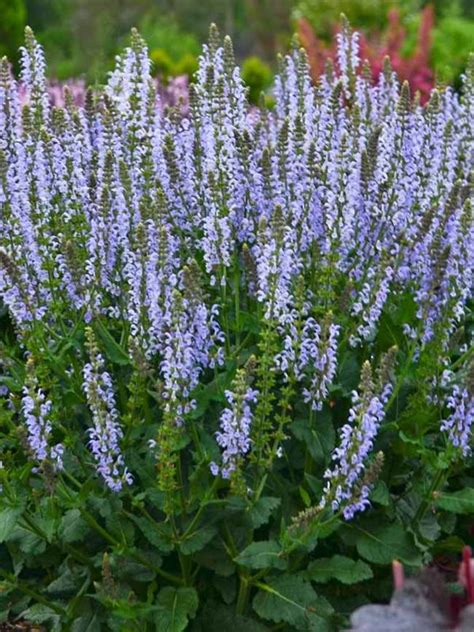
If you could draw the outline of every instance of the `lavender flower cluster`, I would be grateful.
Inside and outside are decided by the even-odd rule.
[[[70,79],[65,81],[51,80],[46,81],[48,97],[51,107],[56,107],[65,108],[67,99],[71,99],[74,104],[78,107],[83,108],[86,102],[87,89],[87,85],[84,79]],[[178,107],[186,110],[189,104],[188,95],[189,81],[187,75],[179,75],[170,78],[166,84],[162,83],[158,79],[154,79],[158,96],[157,105],[163,108],[168,107]],[[21,106],[29,105],[30,97],[30,93],[27,85],[20,83],[18,87]]]
[[[67,99],[63,107],[50,106],[42,48],[28,30],[22,56],[21,86],[13,78],[6,59],[0,66],[0,295],[24,344],[40,329],[48,339],[77,326],[103,322],[123,328],[132,365],[140,358],[160,381],[165,413],[181,426],[195,406],[193,393],[208,370],[219,370],[228,354],[236,351],[245,332],[241,310],[253,315],[271,336],[272,376],[301,389],[302,399],[315,411],[322,409],[337,373],[339,344],[361,345],[373,341],[384,309],[412,297],[417,315],[403,325],[420,347],[436,339],[446,347],[450,334],[462,319],[473,290],[474,238],[470,174],[474,153],[474,68],[468,67],[462,98],[449,87],[434,91],[426,108],[410,96],[408,84],[400,85],[388,62],[375,85],[359,60],[357,35],[346,30],[340,35],[337,67],[329,66],[317,85],[312,84],[304,52],[296,48],[280,61],[274,89],[275,107],[250,108],[229,38],[221,42],[214,29],[203,50],[186,109],[155,107],[160,98],[151,75],[146,45],[135,31],[102,93],[89,93],[82,108]],[[355,481],[360,479],[383,416],[388,386],[366,399],[355,393],[348,424],[344,427],[323,501],[337,507],[351,499]],[[83,386],[92,415],[89,443],[103,477],[113,490],[130,481],[120,449],[122,434],[110,376],[99,353],[84,365]],[[263,428],[270,416],[259,399],[269,394],[258,385],[237,395],[229,390],[216,441],[223,450],[222,467],[213,466],[214,472],[230,477],[236,462],[254,448],[252,407],[257,397],[256,426]],[[466,406],[464,394],[455,392],[449,403],[454,415],[446,423],[453,443],[467,427],[454,419]],[[357,508],[366,506],[367,492],[360,490]],[[347,518],[357,509],[347,505]]]

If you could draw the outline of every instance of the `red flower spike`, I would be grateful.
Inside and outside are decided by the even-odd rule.
[[[405,576],[404,578],[404,569],[402,564],[397,560],[392,561],[392,570],[394,586],[394,590],[400,590],[403,588]]]
[[[465,586],[467,595],[468,604],[474,604],[474,561],[472,558],[471,546],[465,546],[463,550],[463,561],[459,570],[459,581]]]

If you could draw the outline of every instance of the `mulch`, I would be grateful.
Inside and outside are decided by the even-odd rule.
[[[26,622],[6,623],[0,623],[0,632],[45,632],[43,627],[42,627]]]

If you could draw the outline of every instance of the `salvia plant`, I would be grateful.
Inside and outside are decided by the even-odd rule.
[[[229,623],[237,630],[335,630],[346,626],[350,612],[367,601],[390,598],[392,559],[403,561],[407,571],[447,556],[456,557],[468,539],[474,510],[474,476],[470,441],[474,414],[474,368],[471,342],[474,253],[472,175],[474,140],[474,59],[467,68],[462,97],[447,88],[434,90],[425,108],[397,78],[387,62],[376,84],[358,56],[358,37],[346,24],[338,37],[337,59],[313,86],[304,52],[296,45],[279,62],[272,107],[250,108],[230,40],[211,28],[189,96],[189,110],[159,107],[145,43],[135,31],[103,90],[90,90],[81,109],[66,95],[64,108],[49,105],[43,51],[29,29],[21,56],[21,83],[27,86],[28,102],[20,107],[18,87],[5,58],[0,67],[0,257],[1,336],[0,601],[3,620],[22,618],[54,631],[221,631]]]

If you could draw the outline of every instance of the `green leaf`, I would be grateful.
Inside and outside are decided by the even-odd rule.
[[[192,588],[181,588],[165,587],[159,592],[157,600],[158,608],[155,620],[156,632],[180,632],[186,629],[189,620],[195,617],[199,602],[197,592]]]
[[[314,561],[310,564],[306,572],[306,576],[311,580],[320,583],[326,583],[331,580],[337,580],[345,584],[354,584],[372,578],[373,574],[371,568],[364,562],[360,560],[356,561],[344,556],[336,555],[331,558],[321,558]]]
[[[23,507],[7,507],[0,512],[0,544],[7,540],[9,536],[12,532],[17,522],[23,511]]]
[[[356,546],[360,555],[370,562],[380,564],[389,564],[394,560],[399,560],[409,565],[418,565],[421,563],[420,554],[415,545],[412,537],[401,524],[380,524],[372,526],[363,526],[352,525],[352,528],[356,530],[357,534],[356,541]]]
[[[128,354],[116,341],[101,321],[97,320],[94,323],[94,329],[103,342],[107,357],[115,364],[122,365],[129,365],[131,362]]]
[[[207,408],[212,400],[222,403],[226,402],[225,392],[229,387],[235,375],[235,362],[231,362],[228,371],[218,374],[210,383],[198,386],[193,393],[196,402],[196,406],[189,416],[192,418],[197,418],[201,416]]]
[[[217,532],[216,528],[212,526],[205,526],[195,531],[185,540],[180,543],[179,547],[182,553],[186,555],[190,555],[199,551],[204,548],[205,545],[213,539]]]
[[[318,464],[324,464],[327,460],[335,444],[335,433],[330,413],[326,411],[315,414],[315,419],[311,425],[309,419],[299,419],[292,423],[291,430],[297,439],[304,442],[308,449],[313,460]]]
[[[388,506],[390,503],[390,494],[387,486],[384,481],[379,480],[373,489],[370,494],[370,500],[383,506]]]
[[[331,627],[327,619],[332,614],[332,608],[326,599],[317,595],[309,583],[301,575],[282,575],[263,584],[257,584],[260,589],[253,601],[253,608],[260,617],[277,623],[286,622],[300,630],[310,630],[318,632],[327,632]]]
[[[246,616],[240,616],[235,614],[235,606],[226,606],[214,602],[210,602],[205,606],[199,616],[199,620],[196,626],[196,632],[221,632],[225,630],[230,630],[233,632],[269,632],[269,628],[258,622],[254,619]]]
[[[130,515],[131,518],[148,541],[151,544],[161,552],[166,553],[172,551],[174,547],[170,536],[159,524],[153,525],[150,521],[145,518]]]
[[[218,576],[225,577],[229,577],[235,573],[235,565],[230,557],[228,552],[222,543],[221,540],[216,538],[210,544],[196,554],[194,559],[198,565],[211,570]]]
[[[268,541],[254,542],[245,548],[234,560],[239,564],[253,569],[272,568],[285,569],[287,565],[287,561],[283,558],[281,546],[273,539]]]
[[[338,373],[338,381],[342,388],[344,395],[349,395],[358,386],[360,374],[360,368],[356,352],[349,352],[344,355],[341,361]]]
[[[443,492],[437,492],[436,494],[435,501],[438,508],[454,513],[461,514],[474,514],[474,488],[466,488],[453,493]]]
[[[257,502],[250,508],[249,513],[250,520],[253,528],[256,529],[268,522],[273,512],[277,509],[281,502],[281,498],[266,496],[264,496],[259,498]]]
[[[301,497],[306,508],[308,508],[311,504],[311,499],[308,493],[304,488],[303,486],[299,486],[299,493]]]
[[[30,623],[39,624],[50,622],[54,625],[47,628],[51,630],[57,630],[60,622],[60,615],[58,614],[52,609],[42,604],[35,604],[23,612],[19,615]]]
[[[45,540],[35,533],[18,525],[16,525],[9,538],[9,542],[16,543],[21,551],[30,555],[40,555],[46,550],[46,544]]]
[[[71,632],[101,632],[101,623],[99,619],[95,614],[91,613],[91,614],[83,616],[75,620],[71,628]]]
[[[59,529],[59,534],[62,540],[67,543],[72,543],[82,541],[90,529],[88,525],[82,517],[79,509],[74,508],[67,511],[62,520]]]
[[[66,566],[64,572],[51,582],[46,588],[46,592],[53,594],[57,594],[68,593],[72,592],[77,593],[78,584],[81,579],[73,574],[70,568]]]

